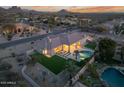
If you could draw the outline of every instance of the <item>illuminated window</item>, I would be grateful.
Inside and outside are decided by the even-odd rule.
[[[43,55],[44,53],[46,56],[47,52],[47,49],[44,49],[43,51]]]

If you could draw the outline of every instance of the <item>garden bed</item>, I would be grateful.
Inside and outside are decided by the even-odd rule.
[[[93,87],[103,87],[104,85],[102,81],[101,81],[99,76],[96,70],[96,67],[94,65],[90,65],[83,75],[81,76],[79,81],[86,85],[86,86]]]

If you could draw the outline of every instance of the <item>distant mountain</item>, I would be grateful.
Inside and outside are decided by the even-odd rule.
[[[24,13],[28,14],[30,13],[31,14],[42,14],[47,13],[49,12],[45,12],[33,10],[23,9],[21,7],[15,6],[13,6],[7,9],[3,9],[5,8],[0,7],[0,13],[4,12],[13,13],[23,13],[26,14]]]
[[[64,9],[61,10],[57,12],[61,13],[68,13],[68,11]]]
[[[6,12],[7,13],[20,13],[29,12],[29,10],[24,9],[20,9],[22,8],[15,6],[13,6],[7,9],[0,7],[0,12],[1,14]]]
[[[21,7],[13,6],[8,9],[6,10],[9,12],[19,13],[24,12],[29,12],[29,10],[20,8]]]
[[[58,10],[57,14],[64,15],[70,14],[72,13],[64,9],[63,9],[59,11]]]
[[[21,8],[16,6],[13,6],[8,9],[8,10],[12,11],[16,11],[17,10],[21,11]]]

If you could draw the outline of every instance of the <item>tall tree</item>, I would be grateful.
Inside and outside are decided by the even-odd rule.
[[[97,26],[96,29],[98,32],[107,32],[107,28],[104,26]]]
[[[122,46],[121,51],[120,55],[121,53],[121,59],[123,64],[124,62],[124,46]]]
[[[112,58],[114,55],[116,47],[116,42],[110,39],[106,38],[102,39],[101,39],[98,46],[99,48],[99,55],[101,60],[107,62],[111,62]]]

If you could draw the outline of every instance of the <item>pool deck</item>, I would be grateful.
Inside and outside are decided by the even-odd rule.
[[[124,70],[124,67],[116,66],[115,67],[115,68],[120,70]]]

